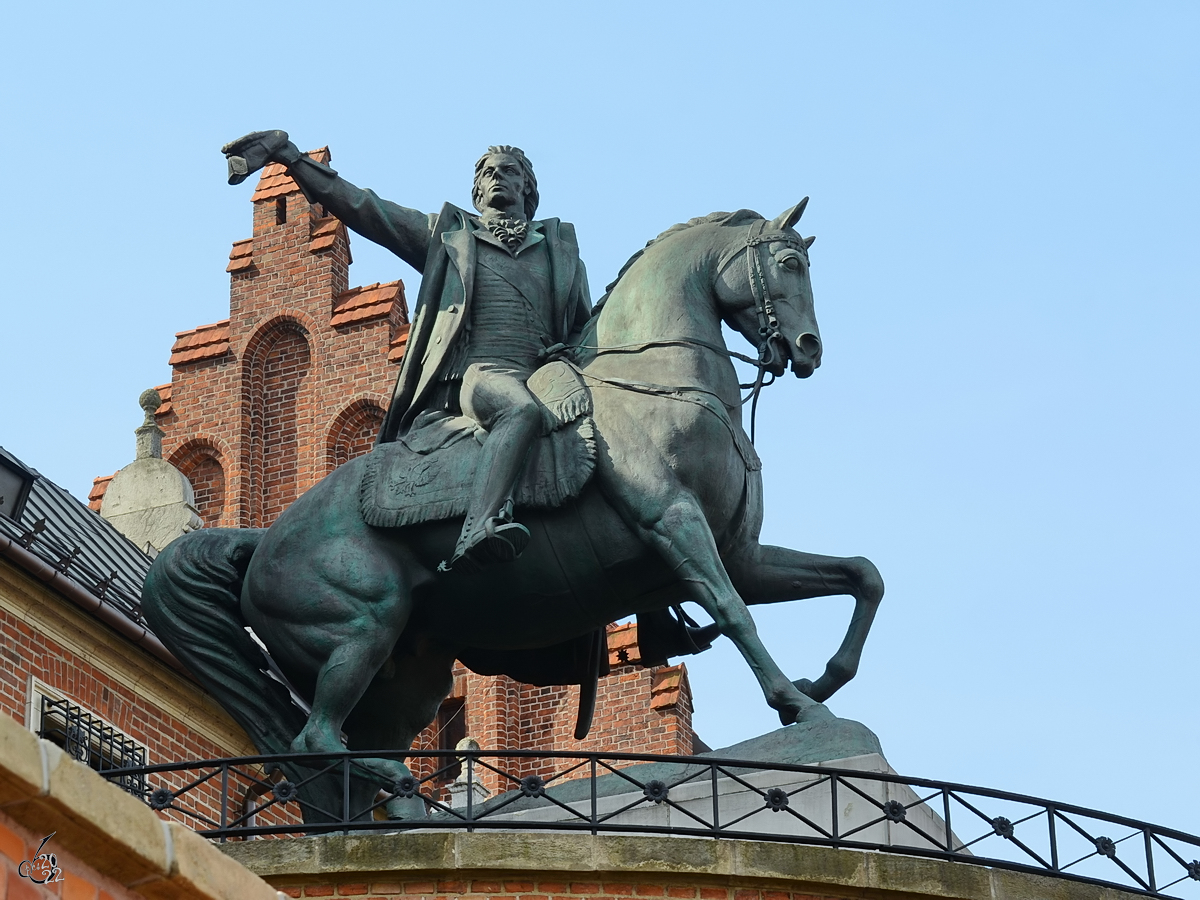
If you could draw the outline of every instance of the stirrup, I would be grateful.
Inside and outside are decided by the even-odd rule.
[[[507,516],[498,516],[485,519],[483,530],[475,532],[468,542],[461,542],[450,560],[441,562],[437,571],[448,572],[457,567],[469,571],[477,571],[482,567],[496,563],[510,562],[518,558],[528,545],[531,535],[526,527],[513,521]]]

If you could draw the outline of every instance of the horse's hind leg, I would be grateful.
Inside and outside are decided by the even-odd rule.
[[[277,553],[250,570],[250,581],[242,603],[248,619],[292,683],[311,697],[311,712],[303,729],[290,744],[292,753],[340,753],[343,749],[341,734],[344,722],[388,659],[407,623],[411,609],[411,589],[404,565],[377,545],[353,540],[357,535],[318,542],[320,529],[295,527],[288,553]],[[388,781],[403,777],[408,771],[401,763],[381,761],[377,769]],[[357,555],[352,566],[344,562],[352,553]],[[284,519],[274,527],[290,524]]]
[[[731,556],[724,561],[733,581],[746,604],[764,604],[826,596],[847,595],[854,597],[855,606],[847,632],[838,650],[827,663],[824,673],[814,683],[805,678],[792,683],[812,699],[822,702],[853,678],[857,671],[864,645],[884,591],[883,581],[876,567],[867,559],[860,557],[843,558],[824,556],[756,543],[744,553]]]
[[[409,750],[416,737],[436,718],[439,707],[452,688],[454,653],[434,644],[424,636],[406,632],[399,641],[391,658],[377,674],[344,724],[350,750]],[[395,798],[387,803],[389,818],[411,818],[423,815],[423,801],[415,798]]]

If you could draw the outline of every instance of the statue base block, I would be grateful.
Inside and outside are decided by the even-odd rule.
[[[630,765],[615,771],[611,763],[602,764],[594,782],[587,778],[550,779],[541,796],[523,796],[520,790],[504,793],[478,806],[476,814],[510,822],[518,829],[522,824],[586,821],[592,814],[607,825],[629,830],[642,828],[702,833],[706,827],[727,837],[775,835],[826,839],[837,833],[855,835],[855,840],[935,851],[944,849],[940,841],[949,834],[945,821],[906,784],[871,778],[871,774],[896,775],[884,757],[877,735],[857,721],[831,718],[786,727],[725,748],[675,760]],[[816,767],[809,771],[794,771],[795,766]]]
[[[806,723],[790,725],[731,746],[696,755],[701,758],[709,757],[737,759],[759,762],[798,765],[808,765],[874,754],[884,756],[878,737],[861,722],[833,717]]]

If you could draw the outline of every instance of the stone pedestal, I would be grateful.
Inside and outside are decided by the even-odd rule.
[[[145,413],[145,421],[136,431],[136,460],[116,473],[108,487],[99,513],[142,550],[154,556],[170,542],[188,532],[201,527],[203,523],[196,511],[194,493],[191,483],[178,469],[162,458],[162,430],[154,420],[154,412],[162,402],[159,393],[152,389],[143,393],[138,401]]]
[[[453,809],[466,809],[469,801],[474,809],[479,808],[490,796],[490,791],[477,781],[468,782],[464,780],[451,783],[447,788],[450,797],[449,806]]]

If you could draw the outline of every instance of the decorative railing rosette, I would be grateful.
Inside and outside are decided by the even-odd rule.
[[[519,751],[425,751],[405,757],[415,775],[384,786],[371,760],[402,758],[396,754],[348,752],[262,756],[129,768],[103,773],[126,784],[144,779],[146,803],[162,813],[217,841],[337,832],[507,829],[659,834],[772,841],[886,852],[974,863],[1111,886],[1151,896],[1200,899],[1200,837],[1105,812],[992,789],[896,775],[879,762],[882,771],[768,763],[721,758]],[[388,818],[401,809],[406,818]]]

